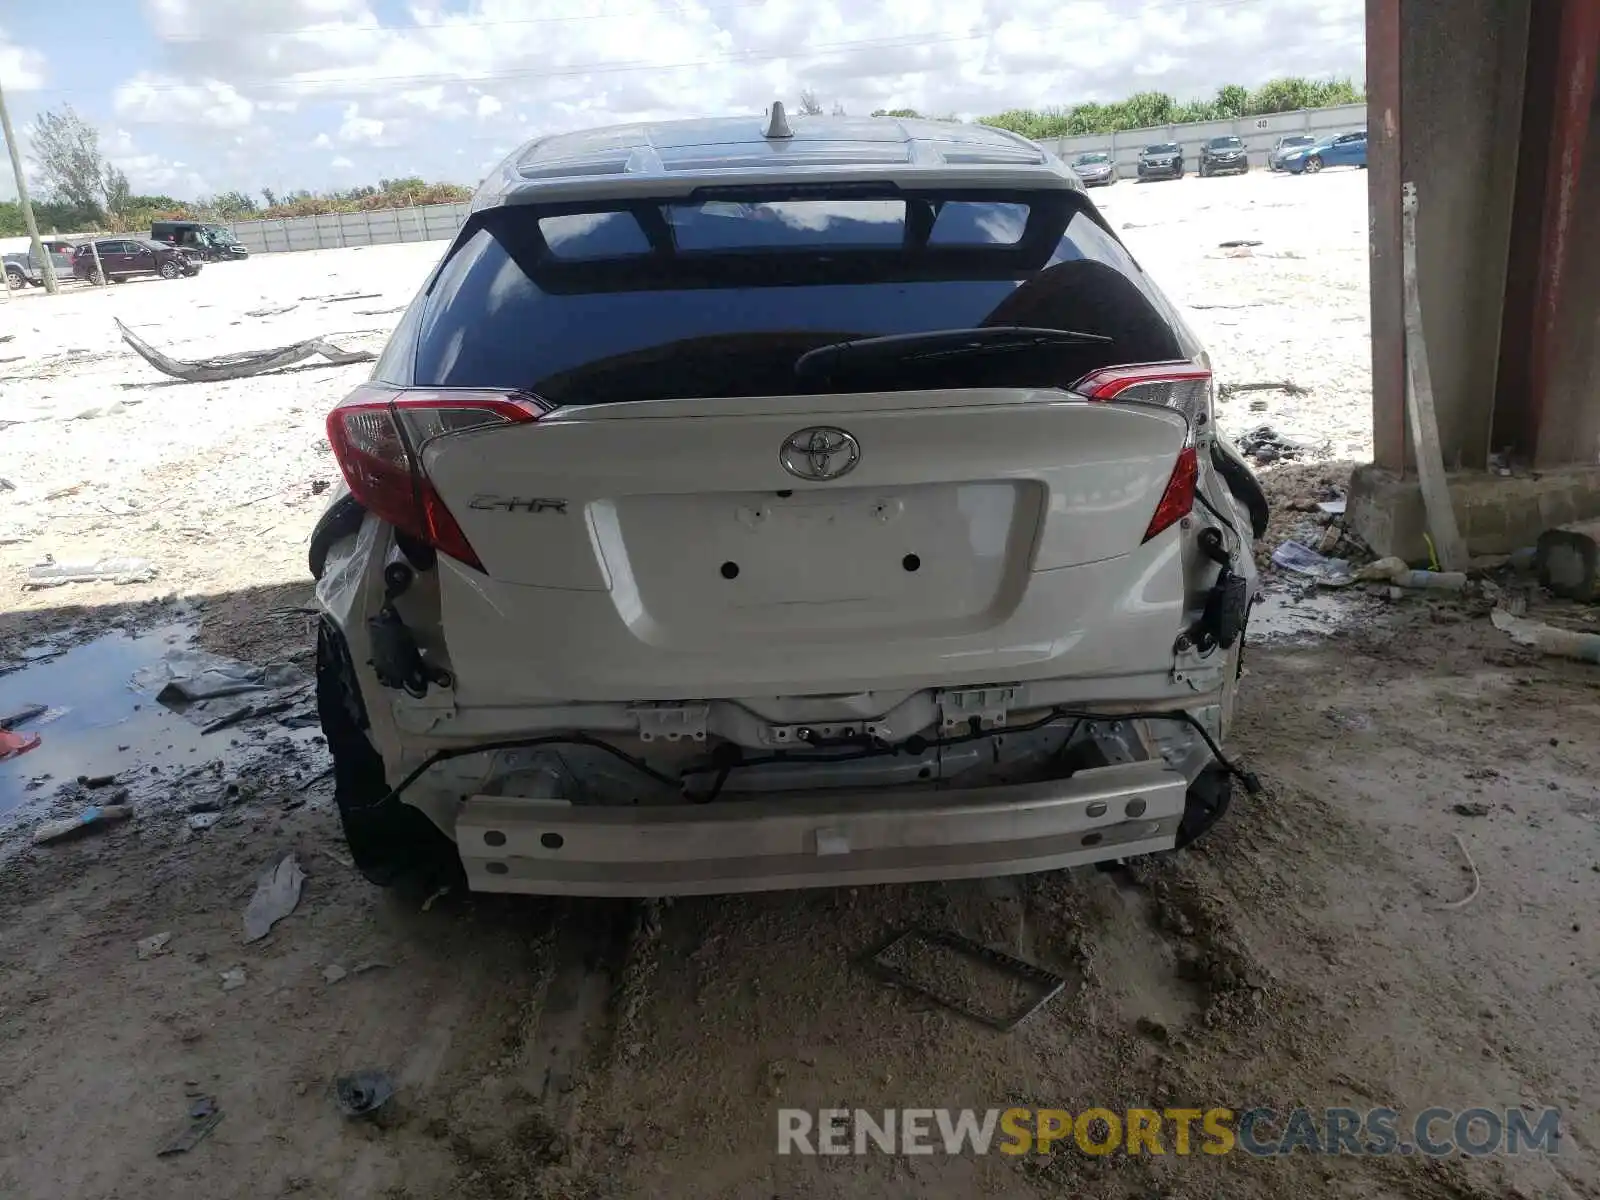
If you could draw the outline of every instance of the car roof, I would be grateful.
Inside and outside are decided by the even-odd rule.
[[[801,182],[881,182],[916,187],[1038,187],[1078,190],[1082,184],[1056,157],[1016,133],[985,126],[917,119],[783,116],[790,136],[767,136],[770,119],[754,114],[746,116],[630,124],[536,138],[515,149],[478,188],[471,203],[473,211],[521,203],[684,195],[708,186],[755,186]]]

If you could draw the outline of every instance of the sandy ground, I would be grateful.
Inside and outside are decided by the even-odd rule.
[[[61,765],[0,822],[0,1196],[33,1197],[927,1197],[987,1195],[1190,1198],[1600,1196],[1600,1029],[1595,1026],[1599,674],[1512,647],[1476,600],[1317,600],[1274,581],[1274,625],[1310,631],[1251,647],[1235,748],[1267,785],[1196,849],[1122,869],[981,882],[635,904],[378,893],[347,868],[314,734],[243,729],[218,748],[141,707],[124,685],[133,666],[189,642],[256,661],[305,658],[305,540],[335,468],[321,445],[322,415],[365,368],[315,368],[237,384],[169,385],[117,343],[115,314],[160,345],[197,356],[337,333],[345,346],[377,348],[439,248],[411,246],[284,256],[208,268],[199,279],[0,302],[1,422],[0,478],[0,663],[51,637],[58,649],[121,628],[54,664],[10,677],[106,690],[129,711],[96,752],[134,781],[135,820],[57,849],[26,847],[32,824],[87,802]],[[1294,381],[1306,394],[1242,393],[1221,408],[1230,433],[1264,422],[1320,448],[1325,460],[1268,477],[1280,502],[1334,485],[1368,449],[1363,175],[1334,172],[1311,180],[1267,176],[1116,187],[1095,197],[1210,344],[1221,382]],[[1011,1106],[1325,1106],[1561,1107],[1565,1134],[1559,1158],[1153,1157],[777,1157],[778,1107]],[[879,984],[854,961],[893,930],[916,921],[955,929],[1064,973],[1069,985],[1055,1003],[1010,1034],[996,1034]],[[21,592],[22,570],[43,555],[143,554],[161,571],[153,583]],[[260,871],[293,850],[308,876],[300,906],[263,941],[245,945],[240,918]],[[389,1069],[399,1092],[375,1120],[348,1121],[334,1105],[332,1078],[363,1066]],[[216,1097],[224,1120],[186,1156],[155,1155],[198,1094]],[[1317,517],[1281,512],[1271,536],[1318,536]],[[221,820],[197,834],[185,809],[220,796]],[[1473,886],[1456,834],[1482,877],[1471,904],[1447,909]],[[165,951],[140,960],[137,940],[171,932]],[[224,991],[221,973],[240,967],[244,986]],[[1237,258],[1217,242],[1260,240]],[[361,291],[368,300],[302,299]]]

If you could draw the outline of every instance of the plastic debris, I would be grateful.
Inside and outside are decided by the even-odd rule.
[[[1265,464],[1281,460],[1290,460],[1302,457],[1310,448],[1303,444],[1280,434],[1269,425],[1262,425],[1236,438],[1236,444],[1245,455],[1254,458],[1258,464]]]
[[[377,1110],[390,1100],[394,1094],[394,1085],[388,1074],[381,1070],[369,1069],[338,1078],[335,1082],[336,1099],[342,1112],[349,1117],[364,1116]]]
[[[276,923],[293,912],[299,901],[305,876],[295,855],[291,852],[259,878],[256,890],[244,914],[246,941],[253,942],[265,937]]]
[[[110,557],[88,562],[74,562],[58,563],[49,559],[28,569],[23,585],[25,589],[42,589],[87,582],[109,582],[121,585],[146,582],[156,577],[156,568],[146,559],[130,557]]]
[[[134,814],[131,806],[119,804],[89,807],[75,817],[45,822],[35,830],[32,840],[34,845],[44,845],[66,840],[129,818]]]
[[[1535,648],[1545,654],[1591,663],[1600,664],[1600,633],[1573,631],[1515,615],[1504,608],[1496,607],[1490,616],[1495,627],[1509,634],[1515,642]]]
[[[224,1115],[213,1097],[203,1096],[192,1100],[186,1122],[171,1133],[158,1151],[158,1157],[166,1157],[189,1152],[216,1128]]]
[[[210,829],[221,820],[222,813],[215,811],[197,812],[189,814],[187,818],[187,824],[190,829],[197,831],[204,831]]]
[[[138,960],[146,960],[164,952],[167,946],[171,942],[173,935],[169,932],[161,932],[139,940],[136,944],[136,951]]]
[[[1328,586],[1343,586],[1353,582],[1356,577],[1348,560],[1328,558],[1297,541],[1287,540],[1274,549],[1272,563],[1282,568],[1314,579]]]
[[[42,740],[40,735],[36,733],[22,734],[0,729],[0,761],[19,756],[38,747]]]
[[[189,382],[211,382],[244,378],[282,369],[319,354],[334,365],[375,361],[376,355],[368,351],[347,351],[320,339],[312,339],[276,348],[225,355],[211,359],[187,361],[172,358],[151,347],[120,322],[115,321],[123,340],[151,365],[164,374]]]
[[[1321,512],[1331,515],[1344,515],[1347,508],[1347,498],[1342,497],[1334,500],[1318,502],[1317,507]]]
[[[349,973],[346,969],[337,964],[331,964],[323,969],[322,974],[325,983],[331,986],[346,978]]]
[[[244,986],[246,979],[246,970],[242,966],[228,969],[220,973],[221,987],[224,992],[231,991]]]
[[[1401,558],[1391,556],[1379,559],[1358,569],[1355,573],[1356,580],[1366,582],[1384,582],[1399,587],[1416,590],[1463,591],[1467,583],[1467,575],[1463,572],[1447,572],[1413,569]]]

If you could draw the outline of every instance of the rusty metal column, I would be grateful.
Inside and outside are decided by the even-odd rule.
[[[1400,229],[1402,168],[1401,141],[1401,0],[1367,0],[1367,50],[1369,257],[1373,440],[1375,465],[1388,470],[1402,472],[1407,464],[1403,290]]]
[[[1494,429],[1494,444],[1542,467],[1592,460],[1592,453],[1561,433],[1559,415],[1549,411],[1563,305],[1573,301],[1572,246],[1576,221],[1595,217],[1581,212],[1578,200],[1600,69],[1600,0],[1542,0],[1534,6],[1510,271],[1507,282]]]

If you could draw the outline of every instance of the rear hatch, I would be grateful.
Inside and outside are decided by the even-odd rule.
[[[395,339],[415,350],[407,361],[390,348],[374,382],[341,411],[402,421],[422,471],[429,538],[442,545],[441,600],[451,670],[460,704],[806,694],[1168,669],[1185,602],[1173,491],[1183,492],[1193,398],[1210,386],[1183,328],[1082,197],[1065,191],[998,196],[725,197],[613,208],[497,210],[477,217]],[[1068,388],[1083,379],[1083,393],[1156,386],[1192,405],[1103,403]],[[334,437],[348,476],[353,442]],[[1121,363],[1165,366],[1095,374]]]

